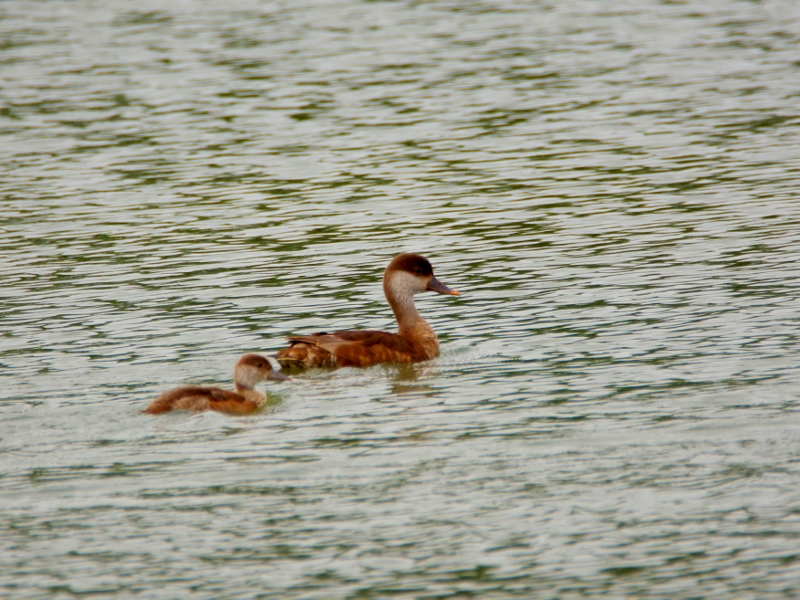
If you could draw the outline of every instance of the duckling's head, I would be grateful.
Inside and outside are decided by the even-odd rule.
[[[245,354],[237,363],[234,372],[234,379],[237,385],[249,389],[254,389],[257,383],[268,379],[282,381],[288,381],[290,378],[280,373],[281,367],[277,360],[271,357],[254,354]]]
[[[413,253],[404,253],[395,257],[387,267],[384,274],[384,287],[387,291],[391,290],[396,293],[407,293],[414,294],[426,291],[432,291],[442,294],[460,296],[459,292],[444,285],[434,276],[431,263],[423,256]]]

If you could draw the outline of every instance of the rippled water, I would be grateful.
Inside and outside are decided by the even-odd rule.
[[[0,412],[0,592],[7,597],[411,598],[772,597],[800,595],[800,451],[798,301],[800,146],[800,10],[789,0],[623,2],[336,2],[5,2],[0,5]],[[440,358],[420,365],[312,371],[288,384],[270,384],[271,405],[250,417],[184,413],[155,418],[139,413],[163,389],[187,383],[229,384],[232,364],[244,351],[277,351],[286,335],[335,328],[392,328],[380,287],[381,271],[393,255],[409,249],[429,256],[441,281],[462,291],[461,299],[425,296],[417,303],[443,340]]]

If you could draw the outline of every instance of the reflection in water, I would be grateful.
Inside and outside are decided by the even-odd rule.
[[[0,589],[6,597],[88,596],[331,597],[685,597],[797,596],[796,551],[798,302],[798,12],[784,0],[747,3],[656,2],[621,6],[592,2],[261,3],[244,0],[233,5],[5,2],[0,7],[0,169],[0,380],[2,384]],[[431,258],[442,281],[468,293],[455,303],[419,296],[419,308],[440,336],[442,356],[420,365],[310,371],[280,389],[269,408],[244,419],[211,413],[150,419],[139,413],[159,391],[179,384],[213,384],[230,379],[230,364],[244,352],[274,353],[292,333],[349,328],[393,330],[394,322],[379,287],[383,267],[399,251],[418,251]]]
[[[430,397],[436,396],[436,389],[427,382],[434,380],[440,375],[435,363],[423,363],[421,364],[402,364],[387,366],[386,368],[388,379],[393,382],[391,389],[391,394],[400,396],[419,395],[424,395]]]

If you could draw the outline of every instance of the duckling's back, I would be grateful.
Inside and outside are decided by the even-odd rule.
[[[193,386],[187,386],[165,392],[153,401],[143,412],[149,414],[157,414],[179,410],[199,411],[212,410],[220,412],[243,414],[251,412],[258,408],[257,404],[236,393],[218,388]]]

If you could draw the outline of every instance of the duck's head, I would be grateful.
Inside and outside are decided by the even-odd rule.
[[[236,384],[249,389],[253,389],[258,382],[266,380],[288,381],[292,379],[280,373],[281,367],[277,360],[271,357],[254,354],[246,354],[237,362],[234,373],[234,377]]]
[[[395,257],[387,267],[384,274],[384,287],[387,292],[391,290],[395,294],[404,292],[414,294],[426,291],[432,291],[442,294],[460,296],[459,292],[444,285],[434,276],[432,264],[424,257],[414,253],[404,253]]]

